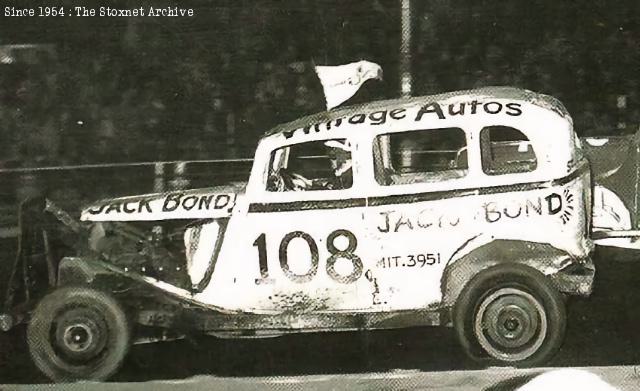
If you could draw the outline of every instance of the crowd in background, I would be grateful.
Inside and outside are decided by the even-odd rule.
[[[451,90],[490,85],[509,85],[521,87],[555,96],[565,104],[574,118],[575,128],[579,135],[609,135],[636,132],[640,121],[640,102],[638,69],[640,69],[639,31],[637,19],[638,3],[620,2],[614,5],[603,2],[578,3],[545,1],[524,3],[516,1],[510,2],[485,1],[469,7],[462,7],[451,1],[433,0],[428,2],[415,2],[421,6],[416,24],[418,41],[415,50],[414,72],[424,90]]]
[[[386,75],[383,84],[367,97],[390,98],[399,96],[400,1],[390,0],[343,2],[333,1],[259,2],[236,1],[203,2],[194,0],[187,3],[197,12],[195,19],[124,19],[84,21],[66,32],[31,38],[37,42],[51,44],[53,51],[30,51],[0,65],[0,167],[29,167],[99,163],[251,157],[259,136],[273,125],[324,109],[322,90],[312,68],[316,64],[337,64],[366,59],[380,63]],[[637,131],[640,120],[637,71],[640,67],[637,29],[631,0],[615,8],[588,8],[572,3],[541,2],[531,3],[487,1],[478,3],[437,0],[426,2],[413,1],[412,62],[414,96],[489,85],[511,85],[550,94],[562,100],[573,115],[579,135],[630,133]],[[0,35],[0,45],[16,43]]]

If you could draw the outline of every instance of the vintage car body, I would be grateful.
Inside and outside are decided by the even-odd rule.
[[[72,295],[65,286],[86,286],[118,299],[132,322],[185,332],[197,331],[225,337],[271,335],[289,332],[330,331],[437,325],[455,326],[462,343],[472,355],[483,355],[510,365],[536,365],[550,358],[560,345],[565,321],[562,294],[587,296],[591,292],[594,270],[589,255],[594,246],[590,239],[591,191],[589,168],[572,127],[571,117],[555,98],[513,88],[488,88],[433,96],[378,102],[316,114],[273,129],[260,140],[247,184],[104,200],[83,209],[81,220],[90,226],[86,254],[61,260],[56,290]],[[104,378],[117,369],[117,362],[86,367],[51,364],[42,351],[32,347],[32,355],[42,370],[54,379]],[[80,320],[59,333],[81,339],[94,332]],[[40,338],[53,317],[37,316],[32,338]],[[307,148],[314,153],[326,148],[343,158],[297,154]],[[307,172],[291,174],[295,162]],[[173,237],[172,247],[163,245],[167,237]]]

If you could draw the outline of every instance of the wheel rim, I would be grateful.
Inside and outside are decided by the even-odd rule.
[[[64,345],[68,349],[74,352],[86,352],[91,345],[94,339],[94,333],[90,326],[83,323],[76,323],[65,328],[63,334]]]
[[[483,299],[476,314],[474,322],[474,331],[479,343],[491,357],[510,362],[524,360],[531,356],[542,346],[547,332],[548,322],[544,307],[533,295],[516,288],[502,288],[492,293]]]
[[[58,315],[56,322],[51,326],[55,335],[55,350],[63,357],[71,361],[83,361],[94,358],[100,355],[104,350],[108,336],[108,329],[104,320],[96,311],[88,308],[77,308],[65,311]]]

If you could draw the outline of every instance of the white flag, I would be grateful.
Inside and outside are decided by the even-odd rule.
[[[382,69],[378,64],[363,60],[362,61],[336,66],[316,66],[315,70],[323,87],[326,102],[328,110],[334,108],[353,96],[365,81],[371,79],[375,79],[382,80]]]

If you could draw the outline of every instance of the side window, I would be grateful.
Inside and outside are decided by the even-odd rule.
[[[459,128],[440,128],[394,133],[378,136],[373,148],[375,173],[376,181],[382,185],[392,185],[431,182],[436,182],[464,177],[468,172],[466,137],[464,131]]]
[[[483,171],[489,175],[498,175],[529,172],[535,170],[537,166],[537,161],[535,153],[529,139],[519,130],[511,127],[503,126],[490,126],[482,129],[480,133],[480,141],[482,164]]]
[[[347,139],[333,139],[301,143],[279,148],[273,151],[271,155],[267,185],[267,191],[274,192],[324,190],[337,190],[350,188],[353,182],[351,150],[351,145]]]

